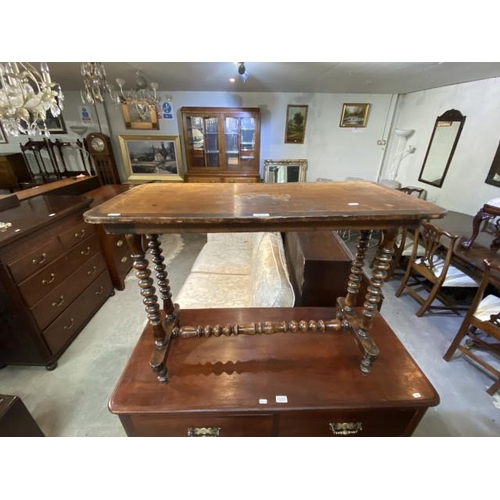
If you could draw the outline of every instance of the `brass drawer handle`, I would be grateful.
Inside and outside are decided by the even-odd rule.
[[[102,285],[98,291],[95,291],[95,295],[101,295],[103,293],[104,289],[104,288]]]
[[[40,260],[36,259],[36,258],[32,260],[32,263],[35,265],[40,265],[44,263],[46,261],[47,253],[43,253],[41,254],[41,258]]]
[[[329,427],[334,435],[353,435],[359,433],[362,429],[362,422],[340,422],[338,423],[329,423]]]
[[[64,326],[63,329],[66,330],[70,330],[74,325],[74,318],[71,318],[69,326]]]
[[[54,301],[51,305],[54,307],[60,307],[64,302],[64,296],[62,295],[61,294],[59,302]]]
[[[75,238],[83,238],[86,234],[86,230],[84,229],[82,229],[79,234],[78,232],[74,234]]]
[[[89,255],[91,250],[92,249],[88,246],[86,250],[82,250],[80,253],[82,254],[80,255]]]
[[[95,274],[95,273],[97,269],[97,267],[95,266],[92,267],[94,268],[88,271],[87,272],[87,273],[89,276]]]
[[[55,274],[53,273],[50,274],[51,278],[49,280],[45,279],[42,280],[42,284],[45,285],[51,284],[55,279]]]
[[[123,246],[124,242],[124,241],[120,239],[120,241],[119,239],[116,243],[116,246],[119,247]]]
[[[189,427],[187,431],[188,437],[219,437],[221,429],[220,427]]]
[[[129,257],[125,256],[120,259],[122,263],[123,263],[127,262],[128,258]]]

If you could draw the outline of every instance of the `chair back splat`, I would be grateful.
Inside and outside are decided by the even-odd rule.
[[[430,309],[464,310],[470,307],[453,303],[440,292],[443,287],[467,288],[478,287],[478,280],[452,264],[453,251],[457,240],[459,236],[450,233],[429,222],[423,222],[420,229],[415,230],[412,251],[403,280],[395,296],[400,297],[403,292],[407,292],[422,305],[415,314],[419,317]],[[428,290],[427,298],[419,293],[414,287],[422,287]],[[437,298],[442,302],[442,306],[432,305]],[[423,253],[419,250],[423,248]]]

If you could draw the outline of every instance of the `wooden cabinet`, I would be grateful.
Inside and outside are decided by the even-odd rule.
[[[260,110],[256,108],[214,108],[186,107],[181,109],[184,147],[186,162],[186,182],[259,182],[260,148]]]
[[[354,257],[337,232],[327,231],[311,231],[309,232],[284,232],[284,244],[287,264],[291,281],[296,297],[295,306],[331,306],[336,303],[337,298],[344,296],[353,262]],[[363,306],[369,281],[368,277],[364,272],[360,273],[360,292],[357,296],[356,306]],[[382,296],[377,308],[381,310]]]
[[[124,235],[107,234],[101,225],[96,227],[99,238],[103,255],[114,287],[118,290],[124,290],[126,276],[132,267],[132,262],[125,239]],[[94,207],[113,197],[130,189],[131,185],[117,184],[109,184],[87,192],[84,196],[92,199],[91,207]]]
[[[48,369],[54,368],[58,359],[71,342],[110,295],[113,289],[103,256],[95,226],[84,223],[81,215],[90,206],[90,200],[79,196],[62,196],[39,196],[21,202],[19,206],[2,212],[2,219],[12,223],[12,227],[0,234],[0,364],[46,365]]]

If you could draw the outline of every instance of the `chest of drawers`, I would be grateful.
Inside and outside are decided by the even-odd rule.
[[[12,227],[0,234],[0,364],[44,365],[49,369],[55,368],[57,360],[71,342],[110,295],[113,289],[95,228],[83,221],[82,214],[89,206],[90,200],[77,196],[40,196],[22,202],[19,206],[0,213],[3,221],[12,223]]]

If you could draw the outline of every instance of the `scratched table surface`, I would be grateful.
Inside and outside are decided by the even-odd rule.
[[[335,229],[385,229],[396,226],[417,227],[423,219],[435,219],[445,217],[446,210],[436,205],[376,183],[365,181],[341,181],[337,182],[314,182],[273,184],[265,183],[258,184],[154,183],[139,185],[88,211],[83,215],[87,223],[103,224],[107,232],[140,234],[174,232],[200,232],[243,231],[285,231]]]

